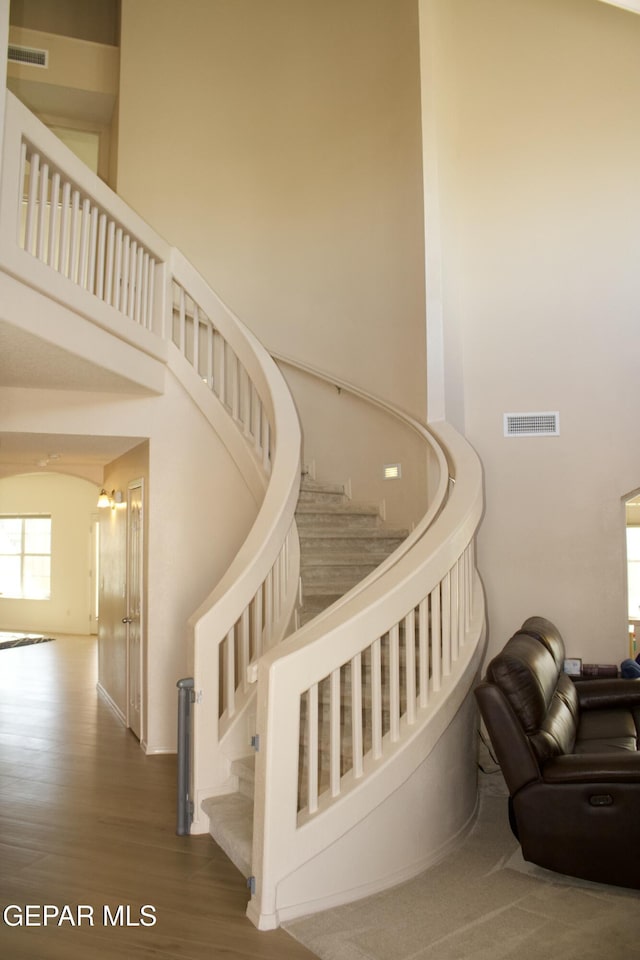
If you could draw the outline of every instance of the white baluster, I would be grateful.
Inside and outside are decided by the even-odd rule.
[[[80,200],[80,191],[73,189],[71,195],[70,231],[69,242],[69,258],[66,276],[74,282],[77,282],[78,270],[78,244]]]
[[[329,688],[330,732],[330,791],[332,796],[336,797],[340,794],[341,784],[341,671],[338,667],[330,673]]]
[[[95,292],[100,300],[104,300],[105,286],[106,250],[107,217],[103,212],[99,218],[97,259],[97,278]]]
[[[400,733],[400,669],[399,646],[399,627],[396,623],[389,632],[389,672],[390,716],[390,733],[391,741],[395,742],[399,739]]]
[[[418,627],[419,633],[419,704],[421,708],[427,707],[429,696],[428,690],[429,682],[429,642],[428,619],[428,597],[420,602],[419,609]]]
[[[132,317],[137,324],[141,324],[142,294],[142,281],[143,271],[144,247],[138,246],[136,255],[135,290],[134,307]]]
[[[213,355],[214,349],[214,332],[213,325],[209,319],[206,326],[206,376],[207,384],[211,390],[213,387],[213,365],[214,359]]]
[[[235,715],[236,709],[235,686],[236,667],[235,646],[235,625],[228,633],[226,639],[227,650],[226,665],[226,674],[224,678],[224,682],[226,694],[227,712],[229,720]]]
[[[126,314],[128,309],[130,281],[130,268],[131,240],[129,234],[123,234],[122,257],[120,296],[119,309],[121,313]]]
[[[361,777],[363,773],[363,741],[362,718],[362,667],[361,652],[351,659],[351,691],[352,733],[353,774],[356,779]]]
[[[36,254],[37,258],[46,263],[47,261],[47,249],[46,245],[47,235],[46,223],[49,180],[49,166],[48,162],[44,162],[41,167],[39,188],[38,205],[37,249]]]
[[[154,329],[154,308],[155,286],[155,269],[156,263],[154,257],[149,257],[148,272],[148,294],[147,317],[147,327],[150,331]],[[158,328],[158,333],[162,333],[162,320]]]
[[[22,250],[26,249],[26,225],[28,214],[28,202],[26,198],[28,197],[26,166],[27,168],[27,145],[24,139],[21,143],[20,154],[19,186],[20,194],[20,209],[17,224],[17,243]]]
[[[308,763],[308,808],[310,813],[316,812],[318,808],[318,685],[314,684],[307,693],[307,737],[308,745],[307,749]]]
[[[263,652],[263,588],[261,585],[253,599],[253,659],[259,659]]]
[[[97,239],[98,229],[98,210],[95,206],[91,208],[90,222],[88,264],[87,277],[87,288],[90,293],[95,293],[96,273]]]
[[[270,426],[266,412],[263,407],[262,414],[261,439],[262,439],[262,458],[263,466],[266,472],[269,472],[270,468]]]
[[[273,575],[272,570],[269,570],[264,585],[264,638],[265,649],[269,649],[272,634],[273,622]]]
[[[150,329],[149,296],[149,254],[145,250],[142,260],[142,272],[141,295],[142,307],[139,321],[145,329]]]
[[[36,213],[39,180],[40,158],[38,153],[33,152],[30,156],[29,161],[29,186],[27,206],[25,242],[25,250],[30,253],[34,254],[34,241],[35,235]]]
[[[65,276],[69,276],[69,246],[71,226],[70,227],[71,207],[71,187],[69,182],[65,181],[63,185],[61,205],[61,217],[59,243],[58,264],[58,271]]]
[[[382,727],[382,674],[381,651],[381,641],[378,637],[371,646],[371,687],[372,709],[372,749],[374,759],[379,759],[382,755],[382,744],[383,740]]]
[[[254,446],[257,452],[260,448],[261,438],[262,404],[255,386],[252,382],[252,433],[254,440]]]
[[[415,612],[413,608],[405,618],[404,622],[405,634],[405,674],[406,704],[407,722],[411,724],[415,723],[416,717],[416,647],[415,624]]]
[[[448,572],[444,577],[441,583],[441,602],[442,624],[441,630],[442,644],[442,671],[444,679],[451,674],[451,599],[450,576]]]
[[[242,364],[241,369],[241,416],[245,438],[249,439],[251,431],[251,383],[246,369]]]
[[[459,625],[459,615],[460,611],[459,607],[460,599],[459,594],[458,571],[457,562],[453,567],[450,573],[450,598],[451,620],[451,659],[452,665],[457,661],[459,652],[459,635],[458,631]]]
[[[240,394],[240,388],[239,361],[237,356],[234,352],[233,357],[231,387],[231,411],[233,419],[237,422],[239,420],[240,412],[239,400]]]
[[[242,613],[240,620],[239,657],[239,677],[241,678],[242,688],[245,693],[248,689],[247,668],[250,661],[250,615],[249,607],[245,607]]]
[[[199,311],[198,306],[194,301],[193,310],[193,357],[192,364],[197,374],[199,374],[199,365],[200,361],[199,350],[200,328]]]
[[[431,643],[432,677],[432,688],[434,692],[441,689],[442,667],[441,642],[441,607],[440,586],[438,585],[430,592],[431,614],[431,631],[430,629]]]
[[[49,250],[48,261],[50,266],[54,269],[59,269],[59,263],[60,241],[57,231],[58,227],[59,213],[60,179],[60,174],[56,171],[53,175],[51,183],[51,192],[49,222],[49,239],[48,244]]]
[[[126,306],[126,313],[130,320],[134,320],[135,310],[137,259],[138,244],[136,240],[131,240],[129,254],[128,279],[128,300]]]
[[[89,238],[90,202],[86,197],[82,204],[82,210],[80,232],[79,251],[77,261],[77,274],[74,281],[81,287],[86,287],[88,260]]]
[[[115,234],[115,260],[113,276],[113,295],[112,302],[115,309],[120,311],[120,305],[122,294],[123,279],[122,274],[122,266],[124,251],[123,231],[121,227],[117,227]]]
[[[214,392],[221,402],[225,404],[225,394],[226,390],[225,385],[226,370],[225,355],[225,340],[216,329],[214,338],[215,348]]]

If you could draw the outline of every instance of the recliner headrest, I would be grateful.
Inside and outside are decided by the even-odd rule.
[[[540,728],[547,713],[558,683],[559,669],[554,655],[541,638],[528,633],[518,632],[510,639],[501,653],[494,657],[487,668],[487,679],[499,687],[510,703],[525,731],[529,735],[536,733]]]
[[[532,616],[525,621],[518,632],[530,635],[540,641],[549,651],[553,657],[559,671],[563,671],[565,655],[565,648],[563,639],[557,628],[552,622],[545,618],[540,616]]]

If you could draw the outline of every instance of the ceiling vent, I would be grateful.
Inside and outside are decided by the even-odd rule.
[[[18,63],[45,68],[48,68],[48,51],[46,50],[10,44],[8,48],[8,58],[9,62]]]
[[[559,412],[535,412],[533,413],[510,413],[504,414],[504,437],[521,436],[559,436]]]

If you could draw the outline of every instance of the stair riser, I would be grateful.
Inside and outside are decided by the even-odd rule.
[[[330,506],[334,504],[343,505],[349,501],[344,492],[317,491],[305,490],[300,490],[299,503],[309,504],[328,505]]]
[[[322,586],[324,593],[336,593],[342,595],[361,581],[376,569],[376,564],[366,565],[361,564],[353,567],[345,567],[341,565],[331,566],[326,565],[305,567],[301,572],[303,587],[303,594],[313,587]]]
[[[330,531],[337,536],[348,534],[351,531],[375,531],[379,525],[379,519],[378,515],[352,513],[338,516],[328,512],[315,512],[311,513],[296,513],[296,525],[302,536],[308,530],[317,530]]]
[[[341,535],[339,530],[334,535],[320,536],[303,528],[299,533],[300,537],[301,561],[311,557],[337,557],[356,555],[365,558],[370,556],[380,563],[404,541],[402,537],[388,537],[373,535],[351,536],[347,533]]]

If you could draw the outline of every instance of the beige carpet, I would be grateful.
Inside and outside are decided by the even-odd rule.
[[[413,880],[386,893],[285,924],[286,930],[324,960],[501,960],[506,957],[521,960],[574,960],[633,960],[640,957],[640,892],[566,878],[524,862],[507,823],[506,792],[500,773],[480,774],[481,798],[479,818],[471,833],[452,856]],[[637,858],[640,871],[640,851],[628,851]]]

